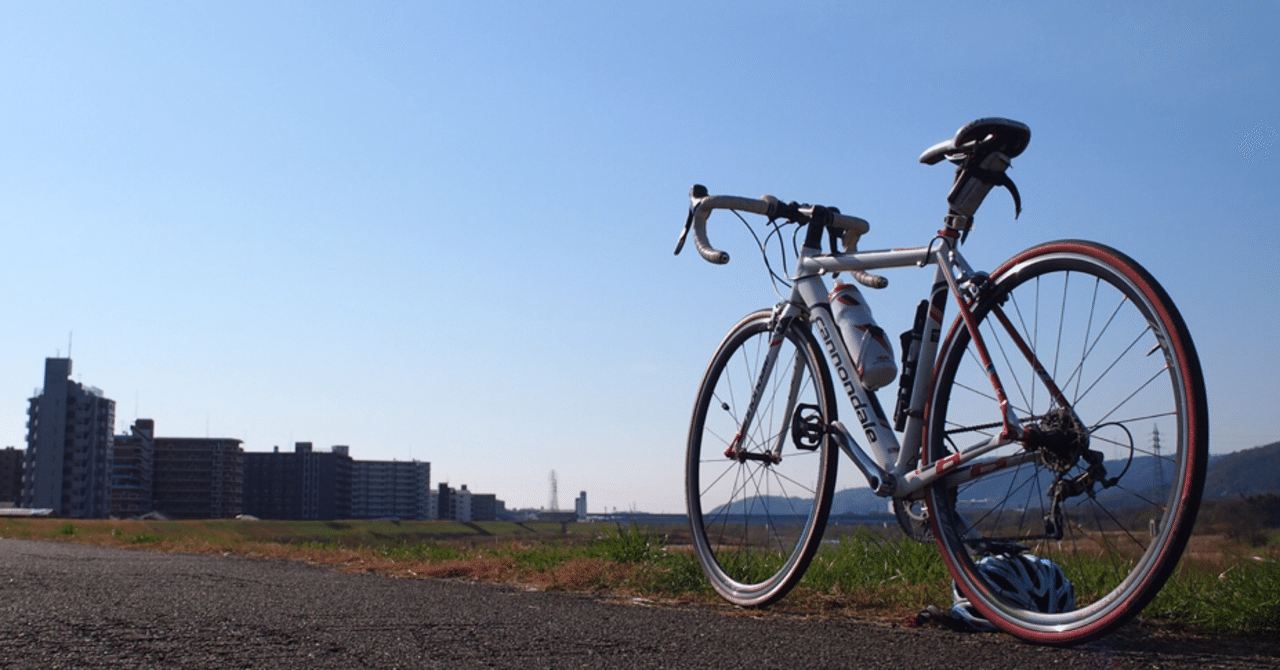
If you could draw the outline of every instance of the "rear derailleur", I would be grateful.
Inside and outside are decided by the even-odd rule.
[[[1101,485],[1103,489],[1115,486],[1119,478],[1108,478],[1104,462],[1105,456],[1101,452],[1090,449],[1090,433],[1070,409],[1060,408],[1041,416],[1039,421],[1025,428],[1024,449],[1037,452],[1042,464],[1055,475],[1047,490],[1052,505],[1044,520],[1045,534],[1049,539],[1062,539],[1064,531],[1062,502],[1081,495],[1096,496],[1095,485]],[[1070,473],[1078,468],[1083,468],[1076,475]]]

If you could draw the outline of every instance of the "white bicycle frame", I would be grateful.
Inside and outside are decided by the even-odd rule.
[[[753,419],[765,383],[770,377],[789,322],[805,316],[814,325],[834,374],[833,381],[845,390],[871,451],[867,452],[841,420],[831,422],[831,437],[866,477],[870,488],[880,496],[901,499],[920,499],[924,487],[946,476],[950,487],[1038,458],[1034,450],[987,461],[976,461],[984,454],[1022,438],[1025,432],[1013,412],[971,315],[969,295],[961,287],[980,277],[968,264],[958,249],[959,232],[943,229],[929,246],[890,250],[827,253],[806,244],[800,250],[789,299],[777,304],[770,347],[739,431],[744,435]],[[874,392],[866,389],[856,373],[841,328],[831,312],[825,275],[914,266],[922,267],[933,263],[936,272],[921,340],[902,443],[890,425]],[[947,294],[953,296],[991,380],[1004,426],[996,435],[959,450],[922,470],[919,465],[925,440],[926,403],[931,394]],[[718,263],[728,262],[728,255],[711,247],[705,233],[705,221],[713,209],[732,209],[767,215],[772,201],[726,196],[709,196],[699,200],[690,214],[697,247],[705,259]],[[870,229],[865,221],[835,213],[833,226],[861,234]],[[1018,346],[1037,371],[1043,370],[1034,355],[1006,323]],[[1054,395],[1062,396],[1044,372],[1040,377]],[[795,398],[788,398],[788,411],[794,410]],[[993,310],[1000,321],[1006,320],[998,308]],[[777,437],[779,452],[786,430]],[[800,209],[810,215],[814,208]]]

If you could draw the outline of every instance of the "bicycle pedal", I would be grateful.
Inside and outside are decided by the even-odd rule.
[[[801,404],[796,407],[792,417],[792,438],[796,448],[808,451],[814,451],[820,446],[827,429],[818,406],[806,404]]]

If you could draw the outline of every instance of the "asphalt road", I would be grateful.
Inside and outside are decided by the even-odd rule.
[[[660,606],[616,602],[594,597],[433,580],[409,580],[350,574],[288,561],[130,551],[56,543],[0,539],[0,668],[417,668],[421,667],[576,668],[910,668],[914,669],[1137,668],[1271,668],[1280,666],[1280,652],[1241,649],[1236,643],[1156,640],[1130,630],[1084,647],[1061,649],[1034,647],[999,634],[961,634],[938,628],[912,628],[862,622],[817,620],[768,614],[751,616],[725,608]]]

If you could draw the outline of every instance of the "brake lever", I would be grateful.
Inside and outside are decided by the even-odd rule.
[[[689,212],[682,232],[678,240],[674,253],[676,256],[680,253],[684,245],[687,236],[694,220],[696,202],[708,196],[708,190],[704,185],[698,184],[694,184],[690,190],[690,196],[691,202]]]
[[[692,225],[694,217],[694,208],[691,206],[683,229],[679,237],[674,253],[676,255],[680,254]]]

